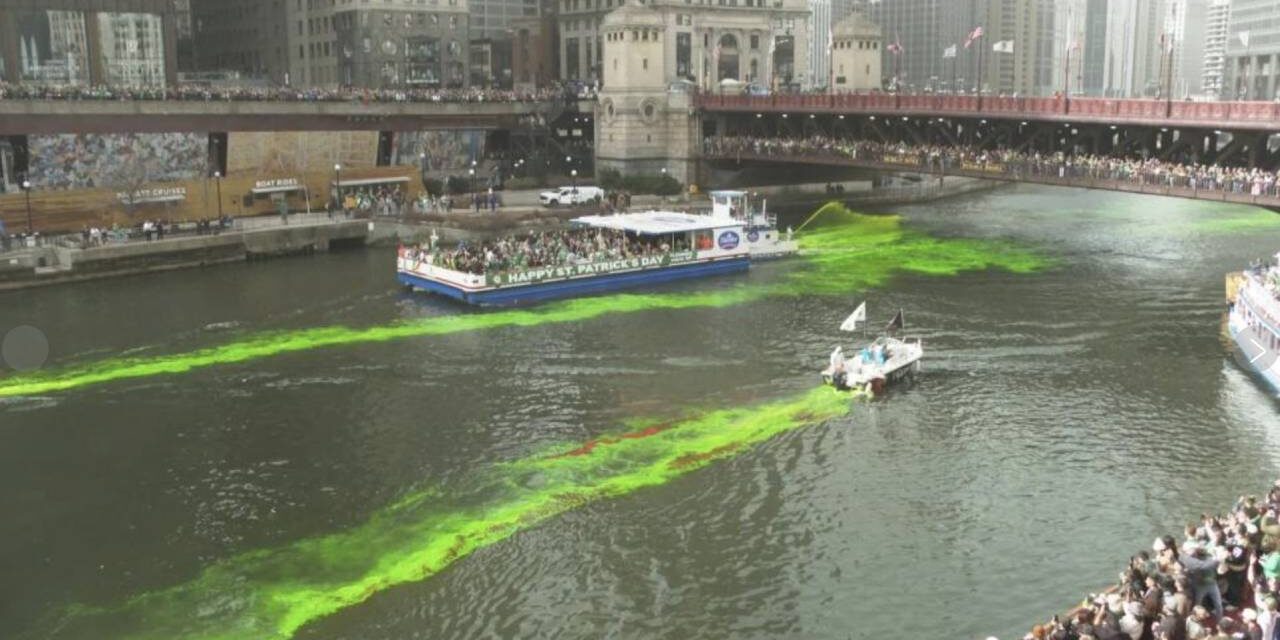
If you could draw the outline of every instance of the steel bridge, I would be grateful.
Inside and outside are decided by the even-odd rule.
[[[695,98],[705,138],[726,135],[811,138],[817,136],[932,145],[968,146],[983,149],[1100,154],[1152,158],[1170,161],[1280,169],[1280,103],[1254,102],[1197,102],[1142,99],[1044,98],[932,95],[863,94],[784,94],[765,96],[735,96],[703,94]]]

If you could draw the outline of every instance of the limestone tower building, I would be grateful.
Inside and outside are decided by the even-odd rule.
[[[701,137],[693,92],[763,93],[810,83],[808,0],[694,0],[630,0],[605,15],[599,27],[603,55],[595,139],[597,168],[614,168],[627,175],[657,175],[663,170],[685,184],[692,180]]]

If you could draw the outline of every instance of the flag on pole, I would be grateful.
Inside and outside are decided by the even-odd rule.
[[[896,41],[887,45],[886,50],[896,55],[900,55],[903,49],[900,43]]]
[[[887,326],[886,329],[886,333],[891,334],[896,331],[904,329],[904,322],[903,311],[900,309]]]
[[[1014,40],[1007,40],[1005,41],[999,41],[993,44],[992,50],[995,52],[1013,53],[1014,49]]]
[[[849,332],[857,330],[857,322],[866,322],[866,302],[864,301],[840,326],[840,330]]]
[[[957,57],[957,45],[954,44],[949,47],[945,49],[942,56],[944,59]]]
[[[1249,47],[1250,31],[1247,30],[1239,32],[1238,36],[1241,43],[1245,48]]]
[[[964,48],[968,49],[974,41],[982,37],[983,35],[983,27],[979,26],[974,28],[972,32],[968,36],[965,41]]]

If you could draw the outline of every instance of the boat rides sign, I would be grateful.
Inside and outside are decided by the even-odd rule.
[[[537,284],[542,282],[627,271],[660,268],[694,261],[697,253],[690,251],[657,255],[535,268],[524,270],[485,274],[486,286],[495,287]]]

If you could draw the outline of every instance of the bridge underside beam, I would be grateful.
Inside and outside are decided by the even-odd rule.
[[[830,132],[837,137],[884,143],[963,145],[985,150],[1009,149],[1024,152],[1112,155],[1138,159],[1157,158],[1186,163],[1218,163],[1271,170],[1280,169],[1280,141],[1268,146],[1268,134],[1254,131],[1229,131],[1192,127],[1180,129],[1166,127],[1096,123],[972,118],[912,118],[820,113],[808,114],[748,113],[718,111],[714,114],[724,126],[720,134],[725,136],[782,137],[802,138]],[[1222,136],[1230,136],[1231,142],[1218,149]]]

